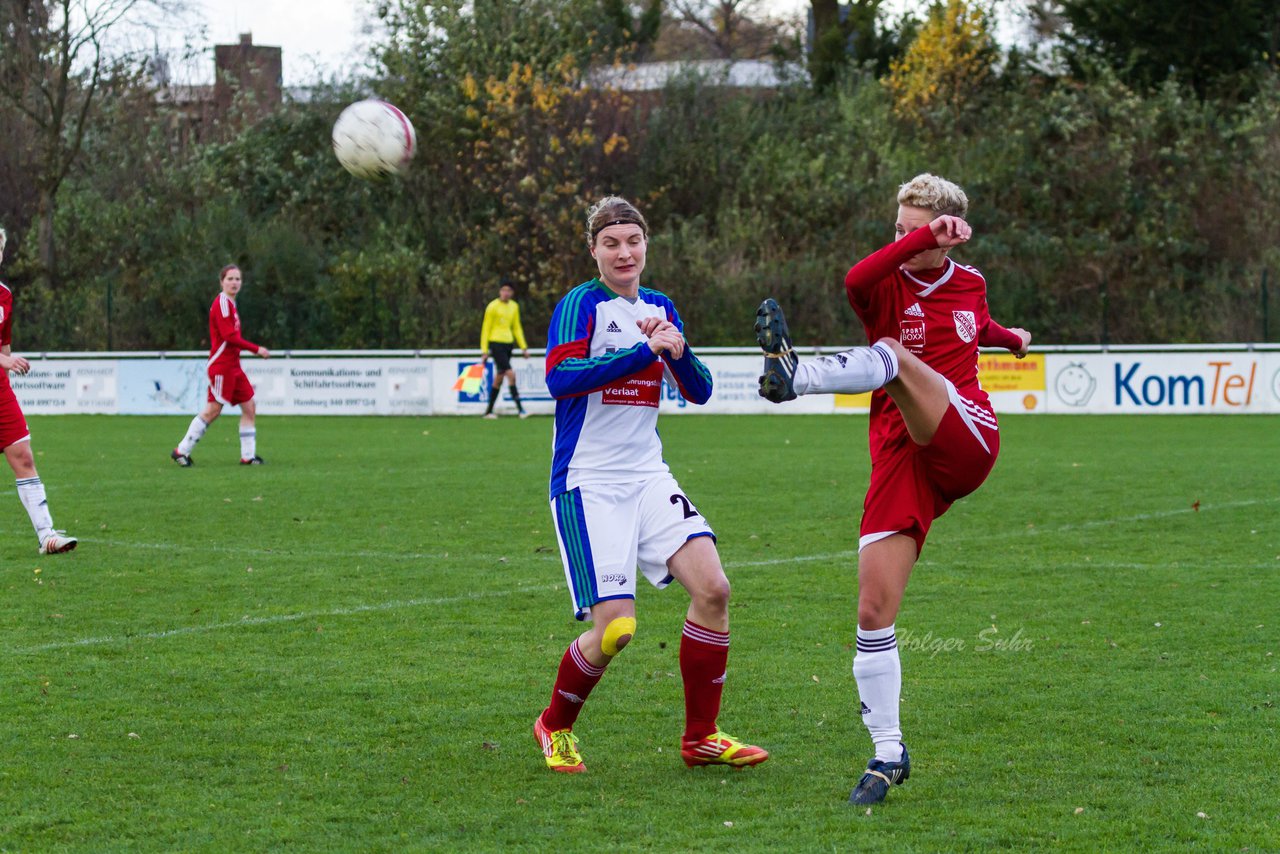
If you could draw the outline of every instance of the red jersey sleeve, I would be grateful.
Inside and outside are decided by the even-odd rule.
[[[11,346],[12,316],[12,310],[13,304],[12,295],[7,287],[0,282],[0,347]]]
[[[1015,353],[1022,348],[1022,340],[1020,336],[999,324],[988,316],[987,320],[980,331],[978,339],[979,346],[988,347],[1001,347]]]
[[[939,247],[930,227],[926,225],[891,243],[863,259],[848,271],[845,278],[845,287],[851,306],[857,311],[868,305],[870,291],[878,284],[888,277],[909,259],[922,252]]]

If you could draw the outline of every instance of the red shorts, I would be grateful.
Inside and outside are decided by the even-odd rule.
[[[22,410],[11,387],[5,382],[0,388],[0,451],[30,438],[30,432]]]
[[[967,400],[950,388],[951,402],[931,442],[926,446],[916,445],[903,429],[900,440],[885,447],[872,461],[872,469],[860,530],[860,548],[895,532],[911,536],[921,551],[932,521],[944,514],[953,502],[973,492],[983,483],[995,464],[999,449],[999,435],[993,410]]]
[[[223,373],[216,373],[210,369],[208,376],[210,383],[207,398],[208,402],[216,402],[228,405],[237,405],[251,400],[254,396],[254,390],[248,378],[242,370],[230,370]]]

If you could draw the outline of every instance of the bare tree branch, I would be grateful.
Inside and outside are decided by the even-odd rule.
[[[0,95],[30,122],[40,143],[35,153],[36,167],[33,171],[37,193],[38,255],[45,282],[57,285],[56,253],[53,228],[59,190],[78,160],[104,81],[141,59],[140,51],[124,48],[124,33],[130,26],[143,25],[148,15],[173,11],[183,0],[0,0]],[[107,46],[119,40],[119,47],[113,51]]]

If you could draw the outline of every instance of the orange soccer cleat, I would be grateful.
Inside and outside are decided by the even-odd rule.
[[[687,740],[682,739],[681,756],[686,765],[690,767],[705,765],[724,765],[734,767],[748,767],[762,763],[769,758],[768,752],[763,748],[745,743],[728,734],[718,731],[701,739]]]

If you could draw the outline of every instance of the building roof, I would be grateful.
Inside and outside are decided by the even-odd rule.
[[[682,61],[637,63],[592,69],[587,76],[587,85],[612,88],[632,92],[660,90],[675,80],[692,77],[718,86],[740,88],[779,88],[791,82],[808,78],[803,66],[797,63],[780,63],[764,60],[689,60]]]

